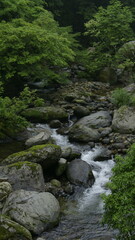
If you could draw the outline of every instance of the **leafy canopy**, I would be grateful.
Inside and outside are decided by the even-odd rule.
[[[110,190],[111,190],[111,194],[108,195],[103,197],[105,205],[104,210],[105,210],[103,220],[103,222],[108,224],[111,227],[119,230],[119,234],[117,238],[117,239],[124,240],[134,240],[135,232],[135,178],[135,144],[133,144],[129,150],[126,156],[126,157],[117,156],[116,159],[116,164],[114,168],[113,169],[113,174],[111,178],[111,182],[107,184]]]
[[[68,63],[74,59],[74,51],[72,50],[72,46],[74,41],[70,33],[70,29],[61,28],[53,18],[52,14],[43,8],[42,1],[32,0],[18,0],[20,1],[12,0],[0,0],[0,3],[2,7],[1,13],[0,32],[0,53],[1,57],[0,62],[0,80],[4,82],[13,80],[21,79],[22,81],[33,80],[43,80],[46,84],[50,81],[65,81],[62,74],[61,68],[68,66]]]
[[[116,0],[112,0],[108,6],[106,7],[108,8],[99,7],[98,11],[91,20],[86,23],[87,32],[85,33],[91,37],[92,45],[90,46],[89,53],[90,60],[91,64],[90,66],[91,72],[93,67],[94,67],[94,72],[95,70],[99,70],[104,66],[109,66],[113,63],[115,54],[119,48],[120,47],[126,42],[132,40],[134,36],[134,34],[130,26],[130,25],[133,21],[133,18],[132,13],[129,8],[130,7],[123,6],[120,1]]]

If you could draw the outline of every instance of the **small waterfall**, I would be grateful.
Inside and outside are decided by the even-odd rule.
[[[111,170],[114,165],[113,159],[106,161],[98,162],[100,161],[94,161],[94,158],[102,152],[102,147],[98,146],[91,150],[89,146],[89,150],[85,146],[83,147],[78,144],[74,144],[70,143],[67,136],[63,136],[57,133],[56,129],[50,129],[48,125],[40,124],[40,127],[45,128],[50,130],[52,134],[52,137],[58,145],[62,146],[69,146],[81,150],[82,154],[81,159],[87,162],[92,167],[93,173],[95,177],[95,182],[93,186],[84,190],[82,194],[76,197],[75,201],[67,200],[70,201],[66,205],[65,213],[61,220],[59,226],[51,231],[43,233],[43,239],[54,240],[73,240],[77,239],[82,240],[98,239],[103,239],[104,236],[112,240],[114,240],[114,232],[110,231],[105,227],[101,226],[100,222],[103,210],[103,204],[102,200],[100,196],[103,193],[109,193],[105,186],[108,181],[111,174]]]

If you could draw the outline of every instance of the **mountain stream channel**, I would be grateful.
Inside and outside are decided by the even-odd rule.
[[[85,161],[92,166],[94,177],[95,175],[95,182],[93,186],[86,189],[82,189],[79,187],[75,193],[67,199],[62,200],[62,210],[61,219],[59,225],[52,230],[43,233],[41,237],[45,240],[115,240],[115,230],[109,230],[107,226],[103,226],[101,223],[103,211],[103,203],[101,198],[101,194],[104,193],[108,194],[109,193],[105,186],[106,183],[108,182],[111,175],[111,170],[114,165],[114,161],[113,158],[107,161],[98,162],[98,161],[94,162],[94,157],[101,152],[101,146],[97,146],[93,149],[90,149],[90,147],[77,144],[71,144],[68,139],[68,137],[63,135],[57,134],[56,129],[51,129],[52,133],[52,137],[56,142],[57,145],[62,146],[69,146],[77,150],[77,149],[81,150],[82,156],[81,154],[81,159]],[[37,127],[48,128],[48,125],[38,124]]]

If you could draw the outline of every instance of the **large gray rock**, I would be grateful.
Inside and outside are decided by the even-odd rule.
[[[135,108],[131,108],[124,106],[120,108],[119,109],[114,111],[114,115],[113,119],[112,126],[113,131],[121,133],[135,133]]]
[[[16,163],[0,167],[0,176],[4,178],[7,178],[9,183],[11,184],[14,190],[23,189],[31,191],[45,191],[44,180],[42,169],[40,165],[35,163],[25,162],[18,162]],[[0,183],[0,184],[4,184],[5,183]]]
[[[13,221],[9,218],[5,216],[1,215],[0,216],[0,240],[32,240],[32,237],[30,232],[24,227],[17,223]]]
[[[83,142],[87,142],[85,143],[92,141],[98,141],[101,135],[100,134],[97,129],[93,129],[82,124],[78,122],[78,123],[75,124],[70,128],[69,133],[69,139],[72,141]]]
[[[17,222],[25,227],[30,231],[35,234],[40,234],[47,229],[52,227],[56,224],[57,224],[59,219],[60,207],[58,202],[56,198],[50,193],[46,192],[40,193],[33,191],[18,190],[10,194],[7,200],[6,201],[2,214],[5,214],[10,216],[12,220],[16,221]]]
[[[92,128],[96,128],[107,127],[111,125],[112,118],[111,117],[110,113],[107,111],[101,111],[91,114],[88,116],[81,118],[78,122],[78,124]]]
[[[36,145],[39,145],[49,143],[47,142],[51,141],[51,132],[48,130],[46,130],[39,133],[39,134],[28,139],[25,143],[26,146],[29,147]]]
[[[42,107],[30,108],[26,110],[25,111],[23,114],[26,118],[34,122],[48,122],[52,120],[59,120],[64,121],[62,120],[67,120],[68,116],[68,115],[65,111],[65,110],[59,107],[60,108],[56,107],[50,106],[48,107]]]
[[[67,168],[67,177],[70,182],[76,185],[80,185],[85,187],[92,186],[95,180],[95,179],[90,166],[89,164],[82,160],[78,160],[76,159],[69,163],[68,167]]]
[[[74,114],[79,118],[89,115],[90,113],[89,109],[86,108],[86,107],[79,105],[77,106],[75,106],[74,109]]]
[[[24,151],[23,151],[16,153],[13,154],[9,156],[0,163],[3,165],[5,165],[14,163],[27,161],[35,163],[37,163],[41,164],[44,170],[45,170],[53,166],[57,163],[60,158],[61,154],[61,149],[59,146],[52,144],[46,144],[44,145],[40,145],[34,146]]]

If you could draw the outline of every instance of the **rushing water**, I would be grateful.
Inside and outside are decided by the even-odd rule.
[[[77,149],[81,149],[82,153],[81,159],[85,161],[91,165],[93,170],[93,173],[96,179],[94,184],[92,187],[82,191],[79,187],[77,193],[75,194],[66,201],[64,203],[62,207],[63,209],[61,218],[59,226],[47,232],[43,232],[42,238],[46,240],[106,240],[114,240],[114,232],[107,229],[107,226],[102,226],[100,222],[102,217],[103,209],[103,203],[100,196],[103,193],[109,193],[105,186],[108,181],[111,174],[111,170],[114,165],[113,159],[106,161],[100,162],[94,161],[94,157],[100,154],[101,150],[101,147],[96,147],[92,150],[91,150],[84,146],[71,144],[69,141],[67,136],[63,136],[56,133],[56,130],[51,130],[53,139],[55,139],[56,143],[61,146],[70,146]],[[48,128],[48,125],[41,125],[39,127]]]

